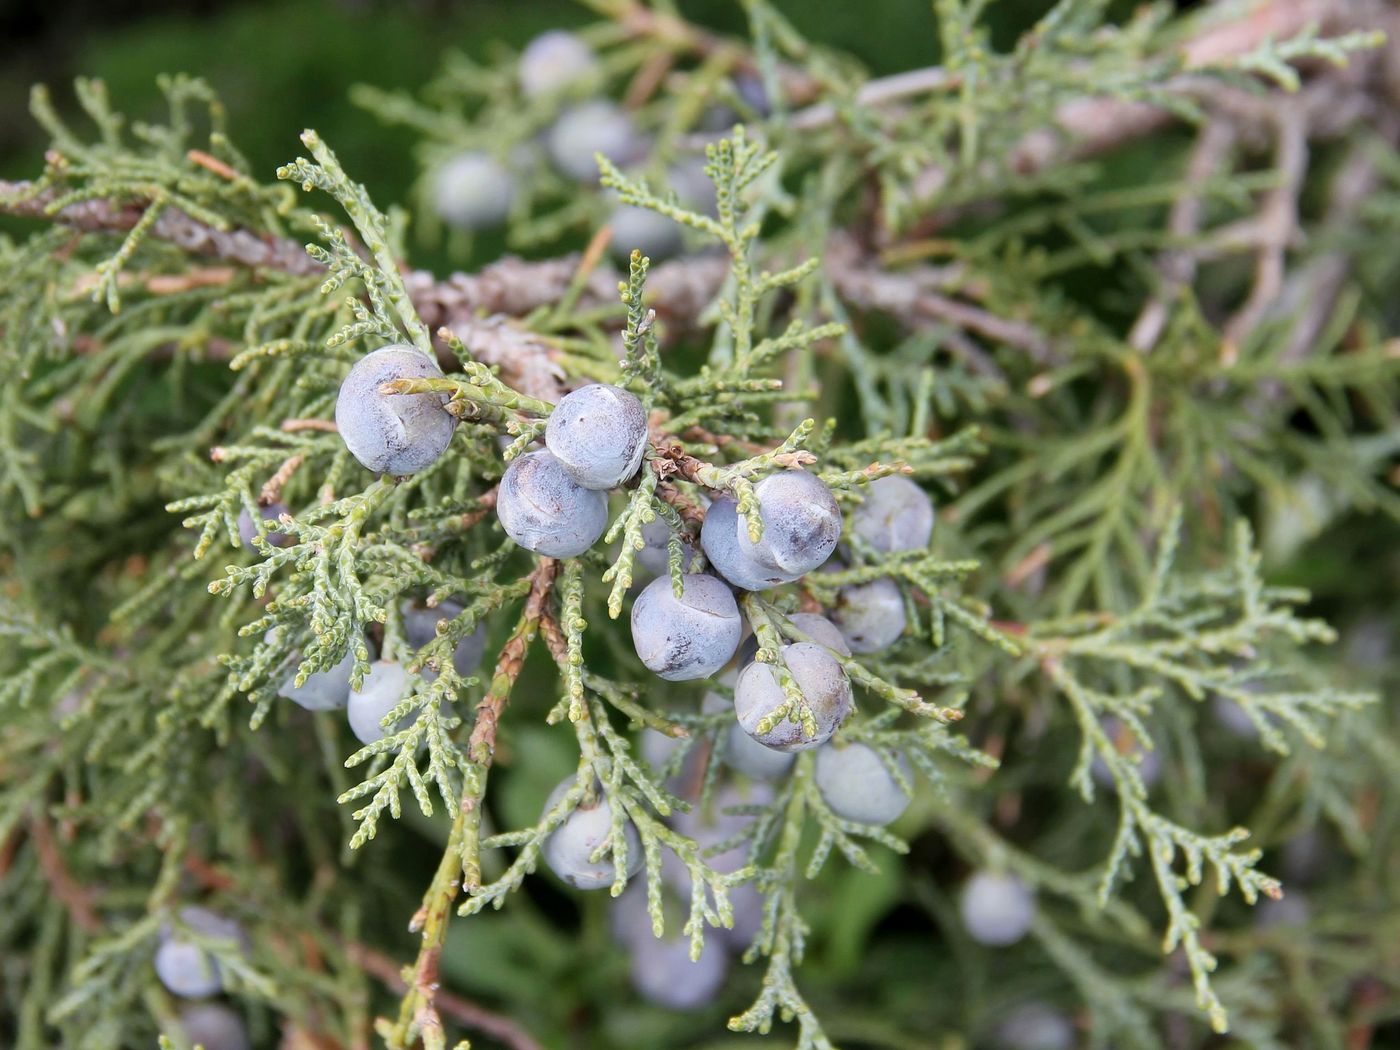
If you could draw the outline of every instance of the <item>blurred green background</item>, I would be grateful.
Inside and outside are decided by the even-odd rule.
[[[52,85],[61,111],[72,112],[71,78],[80,74],[106,79],[114,105],[134,119],[156,116],[162,109],[154,78],[160,73],[187,72],[209,79],[227,105],[233,139],[265,177],[298,152],[297,133],[314,125],[380,203],[403,202],[414,175],[411,131],[384,127],[349,102],[348,87],[360,81],[388,89],[415,89],[432,77],[445,50],[456,49],[481,58],[502,47],[517,47],[545,28],[584,23],[591,17],[585,5],[567,0],[87,0],[40,3],[0,1],[0,178],[22,178],[38,171],[45,141],[27,112],[29,86],[37,81]],[[937,28],[931,0],[779,0],[777,5],[801,31],[824,41],[837,41],[877,74],[930,64],[938,58]],[[1007,0],[991,6],[987,21],[997,45],[1006,46],[1052,5],[1052,0]],[[688,0],[678,5],[687,16],[727,32],[745,33],[745,18],[739,0]],[[1120,15],[1133,10],[1131,0],[1115,3]]]

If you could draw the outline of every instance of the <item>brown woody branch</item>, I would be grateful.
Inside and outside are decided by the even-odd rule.
[[[455,994],[436,988],[432,1001],[438,1010],[470,1029],[484,1034],[514,1050],[542,1050],[541,1046],[528,1031],[509,1018],[487,1010]],[[347,955],[394,994],[402,995],[409,989],[398,965],[389,957],[362,944],[351,942],[345,945]]]
[[[470,1029],[486,1034],[514,1050],[541,1050],[540,1044],[525,1030],[511,1019],[488,1010],[464,998],[439,988],[436,992],[437,1006],[446,1014]],[[327,931],[327,936],[341,945],[348,959],[361,967],[393,994],[402,995],[408,987],[397,964],[381,952],[355,941],[341,939]],[[224,893],[238,890],[238,882],[232,875],[196,854],[188,854],[184,861],[184,868],[204,887]]]
[[[451,327],[479,360],[496,366],[521,391],[544,400],[557,400],[564,377],[551,341],[510,320],[563,299],[581,269],[577,255],[539,262],[505,258],[474,274],[457,274],[440,281],[422,270],[405,274],[408,291],[430,331]],[[976,351],[964,332],[1013,347],[1044,360],[1052,349],[1046,336],[1022,321],[1000,317],[966,300],[973,290],[959,287],[949,268],[914,266],[890,271],[839,236],[829,247],[826,273],[840,296],[857,308],[887,313],[914,330],[937,324],[952,329],[951,348]],[[1182,63],[1189,70],[1247,53],[1269,39],[1284,39],[1316,24],[1324,34],[1395,22],[1394,11],[1373,0],[1338,5],[1330,0],[1264,0],[1236,20],[1209,25],[1182,46]],[[1064,106],[1051,127],[1032,134],[1012,151],[1011,166],[1026,172],[1104,152],[1153,131],[1174,119],[1168,111],[1142,103],[1087,97]],[[249,268],[309,276],[322,272],[297,241],[241,230],[215,230],[171,206],[156,221],[150,235],[196,254]],[[0,211],[59,222],[85,232],[124,232],[141,219],[140,202],[84,201],[52,213],[56,192],[26,183],[0,182]],[[724,258],[698,257],[656,266],[648,283],[649,298],[660,316],[678,325],[691,324],[717,293],[727,268]],[[1244,249],[1258,251],[1261,269],[1254,293],[1230,334],[1238,338],[1275,300],[1281,288],[1277,231],[1289,213],[1287,197],[1275,194],[1263,227],[1238,231]],[[679,48],[711,54],[725,43],[720,39],[633,4],[625,13],[624,23],[632,33],[663,37]],[[948,86],[948,79],[938,70],[918,70],[864,85],[858,97],[868,104],[883,104]],[[579,302],[586,306],[615,304],[618,274],[609,266],[586,270]],[[1229,94],[1186,73],[1174,87],[1209,104]],[[1323,112],[1356,118],[1367,110],[1353,78],[1338,106]],[[836,117],[819,106],[798,113],[803,126],[816,126]],[[1296,166],[1299,152],[1295,133],[1279,158]],[[932,170],[923,179],[931,197],[945,176]]]
[[[103,926],[93,906],[93,893],[76,882],[68,871],[49,824],[41,813],[36,812],[28,823],[29,835],[39,866],[56,898],[64,904],[73,923],[88,933],[98,932]]]

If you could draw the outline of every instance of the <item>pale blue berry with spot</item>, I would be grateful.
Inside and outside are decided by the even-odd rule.
[[[580,388],[564,396],[552,411],[546,426],[545,445],[576,483],[586,488],[603,491],[618,487],[635,475],[642,461],[648,438],[646,411],[639,399],[629,392],[611,384],[595,383]]]
[[[805,470],[786,470],[763,479],[754,488],[758,514],[763,526],[761,538],[756,542],[750,538],[746,515],[738,515],[736,531],[740,551],[753,562],[795,578],[816,569],[828,560],[840,539],[842,527],[841,513],[831,490],[814,474]]]
[[[701,546],[712,568],[734,587],[749,591],[760,591],[791,582],[799,577],[760,563],[743,550],[739,544],[737,505],[734,499],[723,497],[714,501],[707,510],[701,533]]]
[[[559,878],[576,889],[593,890],[611,886],[615,880],[616,870],[611,849],[605,850],[599,859],[593,860],[594,852],[611,840],[613,829],[611,803],[599,788],[591,801],[583,800],[545,840],[540,855]],[[631,821],[624,818],[621,825],[626,843],[626,876],[630,879],[640,868],[644,859],[639,836]],[[544,813],[551,811],[574,786],[576,777],[570,776],[557,785],[545,803]]]
[[[850,714],[853,703],[851,683],[842,665],[822,646],[803,642],[785,646],[780,653],[815,721],[816,734],[807,736],[799,723],[787,718],[760,732],[759,726],[787,703],[777,668],[772,664],[754,661],[740,671],[735,690],[735,712],[742,729],[759,744],[784,752],[808,750],[821,746],[831,737]]]
[[[875,480],[862,490],[863,500],[852,513],[852,532],[874,550],[883,553],[922,549],[928,546],[934,526],[934,507],[928,495],[913,481],[901,475],[892,475]]]
[[[721,580],[706,574],[687,574],[682,577],[682,594],[679,598],[674,594],[669,574],[654,580],[638,595],[631,612],[631,632],[636,652],[645,666],[661,678],[673,681],[706,678],[719,671],[733,656],[741,638],[742,620],[732,592]]]
[[[525,549],[554,558],[574,557],[590,549],[602,535],[608,524],[607,498],[604,492],[579,485],[552,452],[540,450],[519,455],[509,465],[499,485],[496,512],[502,526],[511,539]]]
[[[395,476],[408,476],[428,468],[442,456],[450,444],[457,420],[445,410],[446,393],[391,394],[380,391],[383,384],[404,379],[435,379],[443,377],[436,361],[412,346],[397,344],[383,347],[358,360],[342,384],[336,401],[335,418],[339,434],[351,453],[366,469]]]
[[[900,638],[907,624],[907,615],[903,595],[898,585],[890,578],[880,578],[875,580],[842,588],[832,611],[832,617],[852,651],[859,653],[876,653],[888,648]]]
[[[846,820],[875,825],[885,825],[897,819],[908,806],[911,797],[891,771],[883,756],[868,745],[858,742],[842,743],[839,738],[821,747],[816,756],[814,778],[823,799],[834,813]],[[906,782],[912,783],[912,768],[901,754],[897,760],[899,769]]]

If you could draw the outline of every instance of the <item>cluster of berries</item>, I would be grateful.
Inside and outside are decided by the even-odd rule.
[[[188,1043],[210,1050],[248,1050],[250,1043],[248,1032],[240,1015],[228,1006],[214,999],[224,991],[224,976],[214,949],[225,955],[245,954],[248,949],[248,938],[236,922],[200,906],[187,906],[179,909],[179,924],[166,924],[161,930],[153,961],[156,976],[172,995],[191,1001],[178,1012],[176,1020],[181,1033]]]
[[[593,98],[566,105],[540,138],[539,147],[521,145],[503,156],[478,148],[459,153],[438,166],[432,177],[431,190],[433,208],[444,224],[471,231],[495,228],[507,220],[516,201],[522,173],[543,154],[555,170],[570,180],[589,186],[598,183],[597,154],[624,169],[643,163],[653,147],[627,110],[608,98]],[[520,91],[527,99],[545,99],[575,93],[600,79],[600,62],[588,44],[573,33],[556,29],[536,37],[522,51],[516,73]],[[683,246],[680,227],[672,220],[646,208],[617,204],[608,221],[614,233],[610,248],[621,261],[636,247],[656,261],[678,254]],[[684,207],[713,215],[715,208],[715,192],[704,170],[704,157],[697,152],[678,158],[666,171],[666,180]],[[767,111],[760,81],[749,75],[735,80],[736,90],[759,112]],[[717,109],[705,123],[716,131],[733,125],[735,114]]]
[[[735,657],[746,629],[734,594],[781,586],[829,565],[842,535],[842,515],[834,495],[818,476],[801,468],[772,474],[753,487],[762,536],[755,541],[735,499],[721,496],[707,507],[699,541],[711,571],[685,573],[678,597],[665,570],[666,526],[649,530],[641,560],[659,575],[637,595],[630,617],[636,654],[647,668],[668,682],[711,678]],[[513,459],[498,488],[496,512],[503,530],[521,547],[544,556],[563,558],[579,556],[597,544],[608,525],[607,493],[631,481],[640,468],[648,440],[647,412],[635,395],[615,386],[594,382],[564,396],[547,420],[543,448]],[[779,655],[815,721],[816,733],[806,732],[794,719],[773,717],[788,701],[776,663],[757,659],[756,639],[741,653],[733,687],[736,727],[771,756],[751,751],[731,732],[727,749],[751,770],[783,770],[785,755],[827,744],[852,711],[852,687],[843,663],[853,652],[872,653],[893,645],[905,628],[904,598],[894,581],[884,578],[842,589],[831,619],[798,613],[793,624],[811,640],[785,644]],[[384,395],[379,387],[392,380],[440,375],[436,362],[411,347],[394,345],[376,350],[355,365],[341,389],[335,412],[341,436],[357,459],[372,470],[407,474],[435,463],[446,449],[455,422],[440,393]],[[853,533],[877,553],[919,549],[928,545],[934,522],[933,506],[922,488],[895,475],[872,483],[852,516]],[[825,752],[818,763],[822,779],[832,785],[864,782],[882,804],[853,803],[852,813],[881,815],[902,810],[905,796],[883,761],[869,749],[854,745]],[[362,740],[379,738],[378,720],[397,703],[406,675],[398,664],[380,662],[350,703],[352,725]],[[328,707],[346,703],[348,664],[308,680],[292,698],[315,694]],[[462,641],[463,666],[474,670],[481,658],[480,634]]]
[[[885,755],[863,742],[834,738],[853,708],[852,686],[844,663],[855,653],[876,653],[895,643],[907,626],[904,595],[892,578],[843,587],[829,616],[796,612],[790,622],[807,640],[785,643],[777,655],[815,721],[815,733],[778,713],[789,702],[777,661],[760,658],[758,638],[747,633],[735,594],[767,590],[840,565],[832,561],[843,534],[843,516],[833,493],[817,475],[801,468],[769,474],[754,486],[754,510],[763,525],[756,541],[736,500],[723,495],[708,503],[699,539],[708,569],[683,573],[679,597],[666,570],[670,528],[659,519],[646,525],[638,561],[657,576],[637,594],[631,612],[631,635],[639,660],[662,680],[708,679],[735,663],[725,680],[734,699],[712,690],[703,702],[708,713],[732,704],[735,721],[718,740],[717,757],[734,771],[761,784],[785,776],[797,751],[816,749],[815,784],[835,815],[854,822],[883,826],[899,817],[910,801],[912,771],[903,755]],[[649,436],[646,409],[637,397],[616,386],[596,382],[572,391],[555,406],[546,425],[543,448],[521,454],[508,465],[497,491],[496,514],[503,529],[520,547],[555,559],[580,556],[598,543],[608,526],[608,493],[631,482],[641,467]],[[342,386],[335,410],[339,433],[354,456],[370,470],[402,476],[428,468],[445,453],[456,423],[443,393],[384,394],[381,386],[394,380],[441,377],[437,362],[410,346],[392,344],[359,360]],[[643,861],[637,831],[626,818],[616,822],[606,793],[597,785],[548,837],[541,856],[562,880],[579,889],[599,889],[615,882],[612,852],[601,849],[621,826],[631,877]],[[883,553],[923,549],[931,538],[935,511],[926,493],[909,479],[896,475],[872,482],[851,516],[851,531],[861,548]],[[399,663],[376,661],[358,693],[350,691],[351,658],[338,666],[282,688],[284,695],[311,709],[346,707],[354,733],[367,743],[383,736],[380,720],[400,701],[408,676]],[[407,641],[421,649],[461,607],[448,601],[431,611],[407,602],[401,611]],[[485,643],[480,629],[459,643],[453,662],[463,676],[479,667]],[[965,920],[976,936],[987,934],[976,915],[988,888],[975,878],[964,899]],[[572,777],[557,786],[544,807],[548,813],[575,784]],[[1016,937],[1025,931],[1026,907],[997,906],[993,913],[1017,912]],[[759,907],[756,892],[737,912],[744,915]],[[706,972],[723,973],[723,951]],[[988,937],[1004,941],[1010,934],[1002,927]],[[667,943],[648,950],[669,958]],[[694,551],[686,550],[686,569],[693,568]]]

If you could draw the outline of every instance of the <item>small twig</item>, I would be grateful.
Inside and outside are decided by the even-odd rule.
[[[1129,335],[1129,343],[1140,352],[1147,353],[1155,346],[1166,326],[1172,304],[1182,289],[1192,283],[1197,269],[1197,256],[1188,250],[1167,250],[1157,261],[1162,283],[1142,309]],[[1192,187],[1199,187],[1219,171],[1237,139],[1235,128],[1230,122],[1218,118],[1207,121],[1198,136],[1186,168],[1186,181]],[[1187,191],[1174,202],[1169,217],[1169,231],[1174,241],[1184,242],[1198,234],[1203,208],[1203,195],[1197,191]]]
[[[962,81],[961,75],[951,74],[940,67],[928,67],[899,73],[868,81],[855,90],[853,102],[855,106],[876,106],[916,95],[957,89]],[[795,130],[808,131],[822,127],[836,120],[838,111],[835,105],[825,102],[810,106],[793,114],[790,123]]]
[[[1283,288],[1285,269],[1285,252],[1298,234],[1298,198],[1307,170],[1309,155],[1306,120],[1291,104],[1287,103],[1274,110],[1277,139],[1275,160],[1281,183],[1267,193],[1258,216],[1258,226],[1261,236],[1257,254],[1255,278],[1248,298],[1226,324],[1221,352],[1223,360],[1231,360],[1242,343],[1254,329]]]
[[[36,858],[54,894],[65,906],[73,922],[87,933],[96,933],[103,927],[93,907],[93,893],[76,882],[69,873],[48,823],[36,812],[31,817],[28,827]]]
[[[259,505],[265,507],[277,502],[286,483],[304,461],[304,455],[298,453],[288,457],[262,487],[259,496]]]
[[[479,508],[462,515],[461,524],[463,530],[470,529],[490,515],[495,508],[499,497],[499,486],[494,486],[478,497]]]
[[[405,981],[398,1019],[385,1040],[394,1049],[408,1046],[414,1034],[442,1030],[437,1011],[441,994],[437,973],[453,901],[464,886],[474,890],[480,883],[478,852],[481,809],[488,773],[494,758],[496,736],[500,718],[522,669],[530,644],[539,628],[558,570],[558,561],[542,556],[535,565],[519,623],[503,647],[485,697],[477,705],[475,722],[464,751],[469,763],[460,800],[440,863],[409,928],[422,934],[421,944],[409,979]]]
[[[185,154],[188,160],[229,181],[240,181],[245,177],[223,161],[202,150],[191,149]]]
[[[542,1050],[542,1046],[522,1027],[513,1020],[485,1009],[455,994],[438,989],[433,1000],[440,1010],[469,1028],[482,1033],[516,1050]],[[388,957],[364,945],[349,941],[345,947],[348,956],[393,993],[402,995],[409,987],[396,964]]]

